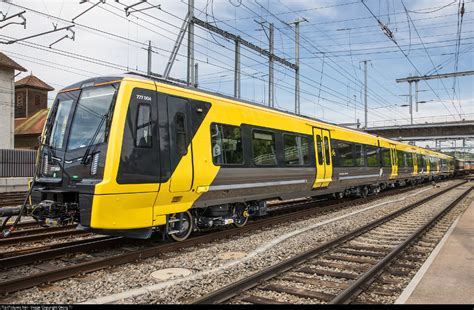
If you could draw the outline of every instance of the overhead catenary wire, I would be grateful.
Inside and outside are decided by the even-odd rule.
[[[332,64],[328,64],[329,68],[330,67],[337,72],[343,75],[344,76],[349,76],[349,77],[358,81],[361,86],[363,84],[362,83],[358,78],[353,76],[342,67],[336,62],[329,57],[328,58],[330,62],[331,60]],[[326,55],[327,51],[324,51],[315,46],[313,42],[307,40],[304,36],[299,36],[302,40],[310,45],[320,53],[324,55]],[[302,45],[303,48],[307,50],[307,51],[320,57],[320,56],[315,54],[315,52],[304,45]],[[256,1],[254,2],[257,4],[271,15],[274,14],[271,12],[261,5]],[[260,16],[256,12],[248,7],[249,6],[244,5],[244,8],[245,7],[252,12],[257,16]],[[274,16],[277,20],[281,22],[282,24],[287,25],[286,22],[280,19],[276,16]],[[382,101],[378,101],[383,105],[386,105],[382,98]],[[288,36],[290,40],[294,41],[293,40],[292,36]],[[312,67],[311,65],[305,64],[305,66]],[[338,67],[341,71],[340,71],[334,67],[334,66]],[[291,29],[292,33],[295,30]],[[341,73],[342,70],[345,73]],[[360,107],[363,107],[362,103]],[[396,113],[400,113],[397,110]],[[370,92],[373,93],[372,89]],[[347,99],[351,100],[351,98]],[[344,82],[341,83],[344,84]],[[379,100],[374,100],[377,101]]]
[[[415,31],[423,47],[423,48],[431,63],[435,72],[439,74],[439,72],[430,55],[415,25],[412,20],[404,3],[403,0],[401,0],[402,5],[406,11],[407,12],[407,16],[412,24]],[[452,100],[452,104],[458,114],[460,118],[462,118],[461,113],[457,108]],[[450,95],[445,85],[443,80],[441,78],[441,83],[447,94]],[[455,93],[453,90],[453,97]]]
[[[178,19],[182,21],[183,19],[184,18],[175,15],[169,12],[168,12],[162,8],[159,10],[169,14]],[[156,20],[162,21],[160,20],[154,16],[150,15],[146,13],[140,12],[143,15],[145,15]],[[345,96],[345,94],[343,94],[334,90],[329,88],[332,92],[337,92],[339,96]],[[173,27],[177,28],[178,27],[168,22],[163,22]],[[194,8],[199,12],[200,11],[198,8]],[[308,85],[312,85],[310,83],[306,82]],[[322,90],[327,93],[329,92],[324,90]],[[215,42],[210,41],[210,43],[214,43]],[[341,103],[339,104],[343,105],[345,104]],[[202,37],[200,37],[204,39],[206,38]],[[229,51],[233,51],[231,50],[229,49]],[[218,20],[217,17],[216,20]],[[150,5],[152,5],[151,3]],[[276,69],[275,71],[277,71]],[[326,85],[325,87],[327,87]],[[345,100],[344,98],[343,100]]]
[[[344,104],[347,100],[352,98],[348,98],[347,94],[339,94],[339,98],[344,101]],[[136,22],[139,22],[142,26],[146,19],[136,19]],[[162,32],[166,35],[169,36],[170,33],[172,37],[174,35],[173,33],[169,31],[169,28],[167,28],[168,32]],[[231,70],[233,69],[229,66],[222,65],[221,67],[225,67],[224,71],[228,69]],[[288,71],[281,71],[280,73],[284,75],[287,74]],[[307,83],[311,84],[314,82],[308,78]],[[170,51],[166,51],[166,49],[162,49],[161,51],[168,52]],[[256,73],[253,73],[252,76],[259,72],[257,69]],[[337,95],[338,95],[337,93],[334,93],[330,91],[328,92]],[[155,26],[151,26],[147,28],[155,28]],[[138,47],[141,42],[133,46],[137,46]],[[203,53],[204,56],[207,57],[207,53]],[[326,87],[322,86],[324,93],[325,88]],[[131,42],[126,40],[123,42]],[[283,51],[286,55],[287,53],[288,52]],[[183,57],[185,57],[185,55],[180,55]],[[228,56],[226,59],[230,59]],[[224,60],[224,64],[225,63],[227,62]],[[156,32],[160,32],[162,31],[158,31]],[[247,78],[251,78],[250,76]],[[155,23],[156,25],[156,22],[152,22]],[[291,50],[291,47],[290,49],[287,50]],[[122,10],[121,10],[122,12],[124,11]],[[341,81],[338,82],[341,83]],[[213,73],[208,73],[211,74]],[[284,79],[286,78],[281,78]],[[336,89],[337,91],[337,86]],[[269,14],[268,16],[270,16]],[[226,54],[225,52],[224,54]],[[221,60],[223,60],[222,58]],[[246,67],[248,67],[247,65]],[[257,65],[258,67],[258,64]]]
[[[397,41],[392,39],[391,41],[394,42],[394,43],[405,57],[410,64],[416,71],[418,75],[421,75],[420,71],[417,67],[403,50],[397,42]],[[429,81],[424,80],[424,81],[432,91],[439,100],[441,100],[441,99],[436,91],[434,91],[432,87],[428,82]],[[368,6],[361,0],[361,1],[364,5],[371,13],[377,21],[378,23],[379,21],[377,17],[375,17],[375,16]],[[442,102],[443,105],[451,116],[455,116],[453,114],[447,106]]]

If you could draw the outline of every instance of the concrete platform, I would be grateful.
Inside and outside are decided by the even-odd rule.
[[[396,303],[417,304],[474,304],[474,201],[466,210],[462,216],[458,219],[438,245],[426,262],[396,302]]]

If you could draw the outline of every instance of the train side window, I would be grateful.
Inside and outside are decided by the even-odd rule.
[[[215,124],[211,124],[211,135],[212,151],[213,161],[215,165],[240,165],[244,163],[242,141],[241,128],[237,126]]]
[[[152,142],[151,119],[151,108],[149,104],[140,103],[138,109],[137,116],[137,120],[135,146],[142,148],[152,148]]]
[[[364,150],[363,145],[359,144],[355,144],[354,152],[355,166],[360,167],[361,167],[365,166],[364,159]]]
[[[255,165],[269,165],[273,166],[277,164],[276,156],[275,143],[275,139],[274,134],[270,132],[260,131],[255,130],[252,135],[252,139],[253,157]]]
[[[411,153],[407,153],[405,154],[406,156],[406,166],[409,167],[413,167],[413,154]]]
[[[321,165],[323,164],[323,160],[322,143],[321,136],[319,135],[317,135],[317,146],[318,160],[318,164]]]
[[[338,157],[338,162],[340,167],[350,167],[354,166],[352,144],[343,142],[339,142],[337,143]]]
[[[419,154],[417,155],[418,169],[420,170],[424,167],[424,163],[423,156]]]
[[[406,154],[405,152],[397,151],[398,159],[398,166],[399,168],[403,168],[407,165],[405,165],[406,161]]]
[[[187,154],[187,150],[186,143],[187,145],[186,124],[186,119],[184,113],[179,112],[175,114],[175,121],[176,149],[179,155],[185,155]]]
[[[383,149],[383,166],[386,167],[390,167],[392,166],[391,162],[390,149],[385,149],[387,148]]]
[[[287,134],[283,134],[284,154],[284,161],[286,166],[302,166],[306,165],[310,163],[309,158],[309,140],[307,137],[303,137],[294,135]]]
[[[378,158],[378,147],[370,146],[366,146],[367,160],[367,165],[370,167],[378,167],[380,166],[380,162]]]
[[[330,159],[331,161],[331,155],[329,149],[329,141],[328,137],[324,137],[325,154],[326,164],[326,165],[330,165],[331,164]]]

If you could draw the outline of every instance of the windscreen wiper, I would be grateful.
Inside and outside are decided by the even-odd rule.
[[[107,117],[108,113],[101,117],[101,120],[89,143],[83,156],[80,163],[83,165],[87,164],[88,162],[87,158],[88,159],[91,148],[95,141],[105,120]]]

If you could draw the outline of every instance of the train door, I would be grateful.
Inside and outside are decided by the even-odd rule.
[[[394,144],[390,144],[391,161],[392,165],[392,172],[390,178],[395,178],[398,174],[398,158],[397,154],[396,147]]]
[[[191,190],[194,176],[191,132],[192,126],[191,111],[188,99],[171,96],[167,96],[167,100],[170,148],[170,167],[175,168],[171,170],[170,192],[183,192]]]
[[[318,128],[313,128],[313,134],[315,149],[316,171],[316,177],[312,188],[320,188],[328,186],[332,180],[332,158],[331,141],[330,134],[329,130]]]

